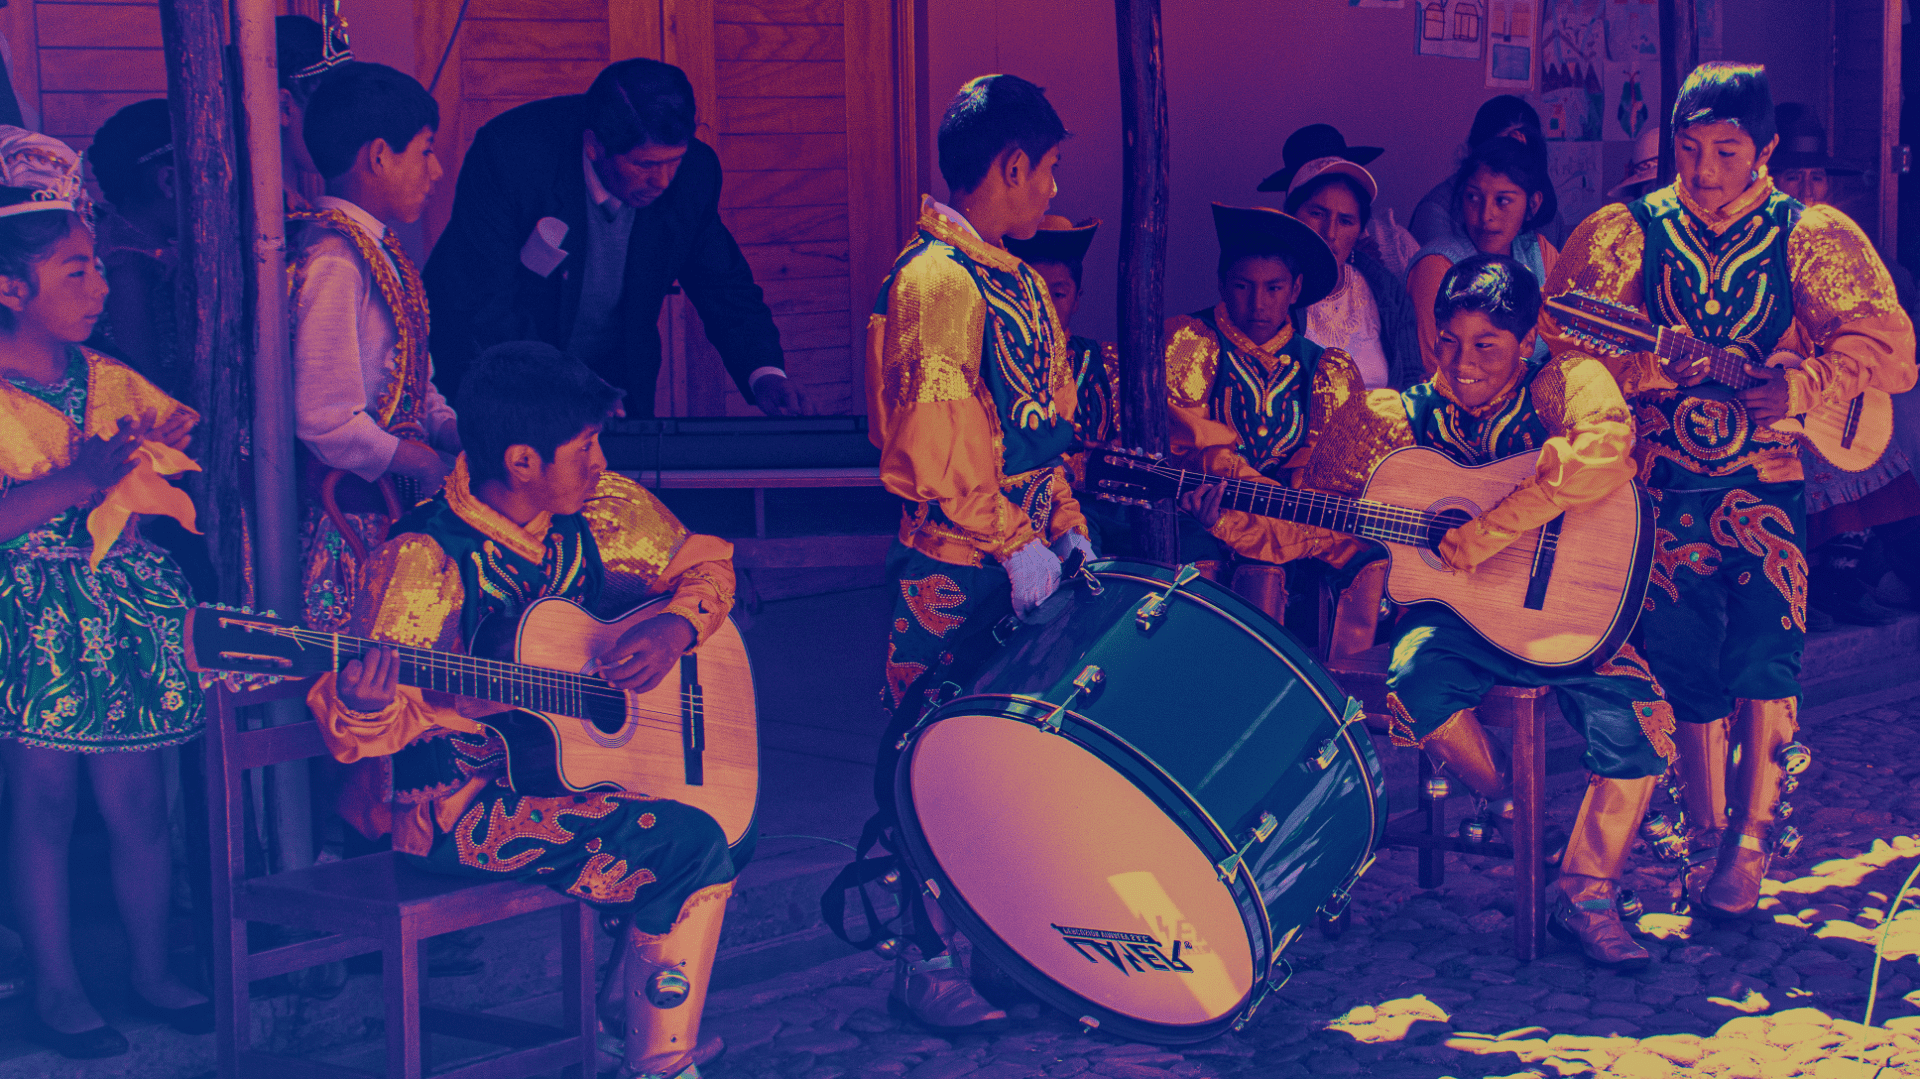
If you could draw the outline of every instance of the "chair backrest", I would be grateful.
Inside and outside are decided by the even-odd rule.
[[[1390,564],[1387,560],[1379,560],[1362,568],[1335,603],[1330,623],[1322,634],[1322,661],[1355,655],[1372,647],[1377,631],[1380,612]]]
[[[306,713],[303,701],[314,680],[300,679],[237,692],[218,682],[211,688],[204,742],[208,782],[209,830],[217,886],[223,894],[246,877],[245,840],[245,805],[248,794],[244,778],[246,771],[329,754],[317,724]],[[297,702],[303,720],[249,730],[241,728],[241,710],[288,701]]]

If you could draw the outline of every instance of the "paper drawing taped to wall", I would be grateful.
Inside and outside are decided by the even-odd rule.
[[[1549,144],[1549,172],[1559,204],[1560,218],[1568,222],[1580,222],[1602,205],[1602,144],[1598,142],[1560,142]]]
[[[1603,0],[1546,0],[1540,35],[1541,68],[1540,93],[1543,102],[1564,114],[1566,127],[1561,137],[1576,141],[1595,141],[1604,137],[1602,120],[1605,100],[1600,68],[1606,51],[1606,24]]]
[[[1533,84],[1533,62],[1535,50],[1536,0],[1490,0],[1488,20],[1488,48],[1486,86],[1490,88],[1511,89],[1531,89]]]
[[[1482,0],[1419,0],[1413,5],[1417,55],[1441,56],[1465,59],[1479,59],[1481,55],[1481,41],[1486,28],[1486,3]]]

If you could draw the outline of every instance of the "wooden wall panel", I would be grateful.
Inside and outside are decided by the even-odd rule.
[[[120,108],[138,101],[167,95],[167,84],[157,3],[147,0],[120,3],[14,0],[8,9],[21,9],[5,27],[18,72],[15,84],[28,87],[41,116],[41,129],[84,154],[98,128]]]

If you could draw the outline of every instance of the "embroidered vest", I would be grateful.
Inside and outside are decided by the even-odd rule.
[[[1519,453],[1536,450],[1553,436],[1534,407],[1530,385],[1545,365],[1530,362],[1503,405],[1481,416],[1475,416],[1446,397],[1431,381],[1419,383],[1401,394],[1415,444],[1439,450],[1461,465],[1476,466]]]
[[[1105,363],[1105,345],[1090,338],[1076,335],[1068,339],[1068,350],[1077,390],[1074,427],[1079,442],[1085,447],[1109,445],[1119,437],[1119,407],[1118,392]]]
[[[602,568],[597,547],[581,514],[554,517],[548,529],[541,562],[536,564],[489,538],[452,510],[444,492],[414,508],[393,526],[393,534],[418,533],[432,538],[457,567],[465,599],[460,615],[460,636],[476,654],[498,651],[475,642],[508,641],[521,613],[536,599],[561,596],[594,607],[602,587]],[[447,736],[417,740],[392,756],[393,793],[400,801],[427,801],[455,791],[473,774],[504,766],[504,744],[491,733],[472,735],[451,731]]]
[[[1794,315],[1788,241],[1803,208],[1799,202],[1777,191],[1718,236],[1699,222],[1685,207],[1673,185],[1634,201],[1629,208],[1644,234],[1643,274],[1646,306],[1654,323],[1687,328],[1695,337],[1721,344],[1749,343],[1762,357],[1771,352],[1792,327]],[[1756,425],[1738,400],[1696,396],[1693,390],[1681,389],[1645,395],[1636,402],[1636,424],[1648,467],[1643,476],[1654,487],[1715,488],[1758,480],[1757,459],[1795,450],[1793,438]]]
[[[1312,382],[1323,350],[1296,327],[1277,355],[1279,360],[1270,371],[1260,358],[1235,346],[1232,335],[1221,330],[1213,307],[1192,315],[1214,332],[1220,350],[1208,399],[1208,418],[1229,424],[1240,436],[1236,451],[1257,470],[1274,479],[1307,435]]]

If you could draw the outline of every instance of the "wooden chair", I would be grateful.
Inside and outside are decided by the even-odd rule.
[[[242,708],[305,695],[311,681],[298,681],[240,693],[218,686],[210,692],[206,747],[214,873],[215,999],[219,1074],[225,1079],[267,1075],[277,1079],[336,1079],[371,1076],[371,1072],[263,1052],[251,1046],[250,984],[258,980],[374,951],[383,955],[387,1079],[422,1079],[427,1073],[426,1033],[440,1033],[510,1047],[513,1051],[442,1072],[443,1079],[506,1079],[559,1070],[570,1079],[592,1079],[596,1073],[594,935],[596,919],[583,903],[541,884],[521,881],[475,882],[416,870],[391,851],[254,878],[245,876],[243,839],[244,772],[327,753],[316,724],[308,722],[245,731],[237,721]],[[429,1007],[424,1000],[422,946],[434,936],[540,911],[556,911],[561,929],[563,1028],[510,1018]],[[325,935],[256,952],[249,951],[248,923],[262,922]]]
[[[1472,842],[1445,834],[1445,800],[1428,796],[1426,783],[1438,773],[1429,755],[1419,753],[1418,807],[1389,819],[1382,845],[1419,850],[1419,884],[1426,889],[1443,884],[1446,852],[1511,857],[1514,865],[1515,950],[1522,962],[1539,956],[1545,930],[1543,824],[1545,784],[1545,718],[1550,697],[1548,689],[1496,685],[1482,700],[1475,713],[1485,727],[1504,727],[1513,731],[1511,771],[1515,806],[1512,842]],[[1365,706],[1370,729],[1385,732],[1388,712],[1386,701],[1391,644],[1373,644],[1387,573],[1387,562],[1377,562],[1362,570],[1337,604],[1326,640],[1324,665],[1342,689]]]

